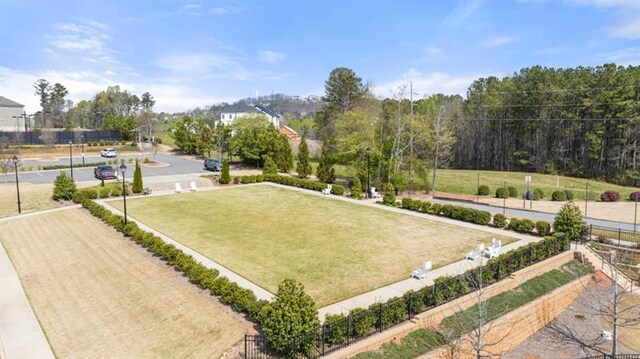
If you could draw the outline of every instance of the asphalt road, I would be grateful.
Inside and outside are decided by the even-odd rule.
[[[552,213],[518,209],[508,208],[508,206],[505,210],[506,215],[511,217],[528,218],[534,220],[542,220],[550,222],[554,221],[556,214]],[[503,213],[503,208],[484,204],[472,203],[468,202],[439,199],[435,199],[434,202],[457,205],[487,211],[493,214],[499,213]],[[633,231],[633,223],[622,222],[583,217],[585,221],[588,225],[600,226],[631,231]]]
[[[164,154],[157,154],[156,161],[167,164],[161,167],[142,167],[144,177],[166,176],[170,175],[200,173],[211,173],[203,169],[203,162]],[[19,180],[22,182],[37,184],[53,183],[57,175],[62,171],[69,173],[69,168],[58,170],[48,170],[24,172],[19,172]],[[75,181],[92,181],[101,182],[93,176],[94,167],[88,167],[80,168],[74,167],[73,172]],[[26,167],[33,166],[35,169],[39,165],[43,166],[48,165],[69,165],[69,157],[56,160],[39,161],[33,160],[24,160],[21,165]],[[128,169],[124,175],[131,179],[135,165],[128,163],[129,158],[140,158],[140,156],[132,155],[123,155],[117,157],[118,161],[123,158]],[[100,162],[108,160],[97,155],[85,157],[85,163],[91,163]],[[82,158],[78,156],[73,158],[73,164],[82,164]],[[7,178],[10,183],[15,181],[13,173]]]

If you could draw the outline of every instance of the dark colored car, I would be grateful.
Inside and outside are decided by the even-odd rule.
[[[221,170],[221,165],[219,160],[211,158],[208,158],[204,160],[204,167],[206,170],[213,171],[217,172]]]
[[[94,169],[94,176],[98,179],[116,179],[117,177],[116,170],[114,167],[106,165],[100,165]]]

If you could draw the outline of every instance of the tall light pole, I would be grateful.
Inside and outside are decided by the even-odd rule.
[[[477,189],[476,193],[477,191],[476,198],[477,196],[477,201],[479,204],[479,193],[480,179],[480,175],[478,171],[477,176]]]
[[[369,146],[366,150],[367,156],[367,198],[371,198],[370,183],[370,159],[371,149]]]
[[[21,204],[19,187],[18,168],[18,159],[16,155],[14,155],[12,159],[14,164],[15,175],[16,183],[17,199],[18,213],[21,214]]]
[[[82,133],[80,136],[81,144],[82,162],[83,166],[85,164],[85,160],[84,145],[84,136]]]
[[[503,198],[503,215],[507,214],[506,213],[506,198],[507,197]],[[507,189],[506,182],[506,181],[504,181],[504,185],[505,193]]]
[[[125,174],[127,168],[125,164],[123,163],[122,163],[119,168],[120,168],[122,180],[122,189],[124,205],[124,220],[125,226],[127,223],[127,210],[126,199],[126,195]]]
[[[70,140],[69,143],[69,152],[70,170],[71,177],[72,179],[74,178],[73,173],[73,169],[72,152],[72,147],[73,141]]]
[[[584,215],[586,218],[587,214],[587,205],[589,194],[589,184],[587,181],[586,185],[585,198],[585,211]]]
[[[637,224],[637,217],[638,201],[640,194],[639,194],[635,196],[634,215],[634,223],[633,232],[636,233],[637,229],[636,230]]]

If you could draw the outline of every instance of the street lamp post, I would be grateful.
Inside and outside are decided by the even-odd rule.
[[[589,184],[587,181],[586,185],[585,198],[585,211],[584,215],[586,218],[587,214],[587,206],[589,195]]]
[[[637,215],[638,203],[638,199],[640,196],[640,195],[636,195],[635,197],[634,214],[634,223],[633,232],[636,233],[637,229],[636,230],[637,224]]]
[[[82,162],[83,166],[85,164],[85,160],[84,145],[84,136],[82,133],[80,136],[81,144]]]
[[[71,177],[72,179],[74,178],[73,171],[72,151],[72,145],[73,141],[70,140],[69,143],[69,152],[70,170]]]
[[[122,179],[122,188],[124,207],[124,223],[126,226],[127,222],[127,211],[126,198],[126,194],[125,173],[127,168],[125,164],[123,163],[122,163],[119,168],[120,168]]]
[[[477,176],[477,195],[476,193],[477,201],[475,202],[479,203],[479,193],[480,179],[480,175],[478,171]]]
[[[503,200],[503,215],[507,214],[506,213],[506,197],[504,197]],[[506,187],[506,181],[504,181],[504,188],[506,193],[507,187],[506,189],[507,185]]]
[[[370,183],[370,159],[371,149],[369,146],[366,150],[367,154],[367,198],[371,198]]]
[[[17,156],[14,155],[12,159],[14,164],[15,175],[16,183],[17,199],[18,213],[21,214],[21,204],[19,187],[18,168],[18,160]]]

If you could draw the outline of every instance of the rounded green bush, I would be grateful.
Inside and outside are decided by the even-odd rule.
[[[496,190],[496,192],[495,197],[498,198],[504,199],[509,197],[509,191],[507,188],[503,187],[498,187]]]
[[[565,190],[566,199],[570,201],[573,200],[574,200],[575,197],[573,191],[569,190]]]
[[[513,186],[508,186],[507,188],[509,193],[509,197],[513,197],[515,198],[519,197],[519,194],[517,188]]]
[[[551,224],[545,221],[539,221],[535,223],[536,232],[541,236],[547,236],[551,231]]]
[[[567,199],[567,197],[565,191],[563,191],[557,190],[552,193],[552,201],[566,201]]]
[[[489,195],[491,191],[490,192],[490,188],[486,185],[480,185],[478,188],[477,194],[484,196]]]
[[[504,228],[506,225],[506,218],[504,215],[500,214],[495,214],[493,218],[493,225],[497,228]]]
[[[533,200],[535,201],[540,200],[545,198],[545,195],[543,190],[539,188],[535,188],[533,192]]]

